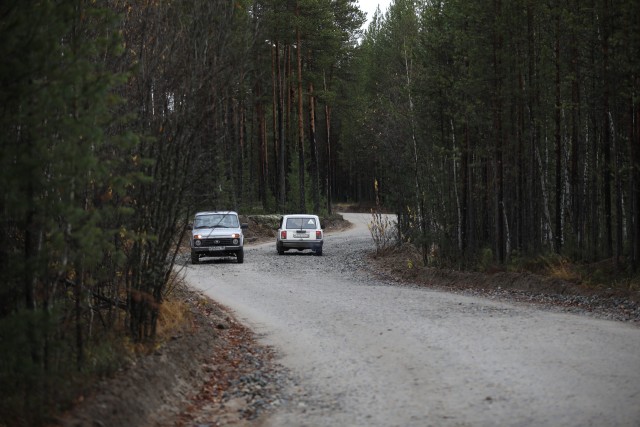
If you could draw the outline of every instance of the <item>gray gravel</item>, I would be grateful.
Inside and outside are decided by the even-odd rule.
[[[274,371],[256,367],[256,371],[240,379],[232,394],[253,395],[253,412],[272,411],[265,425],[334,426],[495,426],[636,426],[640,425],[640,332],[634,324],[603,320],[612,309],[593,310],[589,305],[565,304],[570,311],[600,313],[595,317],[563,312],[562,304],[551,300],[533,306],[516,302],[530,299],[531,295],[499,292],[473,296],[470,291],[452,293],[402,285],[375,275],[366,264],[366,253],[373,247],[366,226],[369,216],[352,214],[344,216],[357,225],[351,231],[327,236],[323,257],[305,253],[277,256],[274,243],[245,249],[245,264],[239,265],[232,261],[213,261],[186,268],[188,283],[235,311],[237,317],[260,335],[263,342],[279,351],[282,369]]]

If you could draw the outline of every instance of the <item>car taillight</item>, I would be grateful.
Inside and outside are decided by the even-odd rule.
[[[322,231],[318,230],[316,230],[316,239],[322,239]]]
[[[280,234],[281,239],[287,239],[287,232],[283,230],[282,232],[281,230],[281,236]]]

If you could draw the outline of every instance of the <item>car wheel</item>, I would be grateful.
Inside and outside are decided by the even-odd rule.
[[[199,262],[199,256],[197,252],[192,251],[191,254],[191,263],[194,264],[198,264]]]
[[[315,255],[320,256],[322,256],[322,247],[319,248],[315,250]]]
[[[277,251],[279,255],[283,255],[285,251],[284,250],[281,244],[277,244],[276,247],[277,247]]]
[[[244,262],[244,253],[243,249],[240,250],[236,252],[237,263],[239,263],[239,264]]]

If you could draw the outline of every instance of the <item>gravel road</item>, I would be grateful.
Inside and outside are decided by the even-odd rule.
[[[245,264],[215,260],[186,268],[186,279],[191,285],[226,306],[282,355],[280,361],[289,371],[287,396],[263,423],[268,426],[604,426],[640,426],[640,328],[633,325],[572,314],[555,313],[522,304],[512,304],[382,281],[368,271],[364,254],[373,247],[366,225],[371,216],[362,214],[344,214],[355,226],[351,230],[326,236],[323,257],[300,252],[277,256],[274,243],[245,248]]]

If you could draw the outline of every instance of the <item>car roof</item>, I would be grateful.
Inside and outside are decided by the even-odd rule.
[[[284,215],[285,218],[290,218],[307,217],[313,217],[317,218],[318,216],[314,214],[290,214],[288,215]]]
[[[194,215],[197,216],[203,215],[220,214],[233,214],[237,215],[238,214],[234,211],[201,211],[203,212],[198,212]]]

